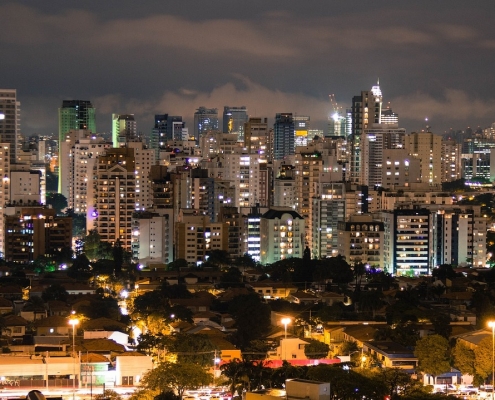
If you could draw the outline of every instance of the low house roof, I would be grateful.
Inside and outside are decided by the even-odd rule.
[[[13,315],[8,315],[2,318],[5,326],[26,326],[30,323],[27,320],[22,317]]]
[[[0,308],[4,308],[11,307],[13,308],[13,303],[9,300],[5,298],[1,297],[0,298]]]
[[[89,330],[113,330],[117,329],[119,330],[126,329],[127,325],[119,321],[104,317],[100,317],[102,318],[98,318],[91,320],[85,321],[82,325],[84,329]]]
[[[37,327],[55,327],[55,326],[59,327],[61,326],[70,327],[70,326],[68,322],[68,318],[61,316],[48,316],[50,317],[39,319],[41,320],[34,321],[34,326]]]

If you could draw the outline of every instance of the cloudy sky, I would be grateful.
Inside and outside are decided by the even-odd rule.
[[[427,116],[434,132],[442,133],[451,128],[486,127],[495,121],[495,25],[493,21],[495,2],[491,0],[416,0],[412,1],[352,0],[166,0],[4,1],[0,1],[0,88],[17,88],[22,109],[21,126],[23,134],[58,132],[57,110],[63,99],[91,100],[97,108],[97,129],[102,132],[111,130],[111,113],[135,113],[140,132],[148,133],[152,126],[154,113],[181,114],[192,132],[192,115],[198,106],[217,107],[221,115],[224,105],[246,106],[251,116],[273,117],[279,111],[311,116],[312,127],[323,129],[328,115],[333,111],[328,96],[333,93],[339,106],[348,107],[353,96],[371,88],[379,78],[384,98],[400,116],[401,125],[409,131],[421,129]]]

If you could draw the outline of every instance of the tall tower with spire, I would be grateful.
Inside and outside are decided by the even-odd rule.
[[[350,147],[351,151],[350,160],[350,182],[359,184],[361,173],[362,162],[361,151],[361,138],[364,129],[368,129],[373,124],[381,124],[382,102],[382,94],[378,80],[376,85],[367,91],[362,91],[359,96],[354,96],[352,100],[351,117],[351,128]]]

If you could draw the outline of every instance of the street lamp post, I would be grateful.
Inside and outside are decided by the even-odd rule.
[[[489,327],[492,328],[492,400],[495,400],[495,321],[489,321],[488,324]]]
[[[75,343],[75,329],[76,325],[78,325],[79,321],[77,318],[73,318],[69,320],[69,324],[72,325],[72,341],[73,371],[73,399],[75,399],[75,389],[76,369],[76,363],[75,358],[76,360]]]
[[[291,321],[291,319],[286,317],[287,318],[283,318],[281,321],[284,326],[285,333],[284,340],[284,345],[283,343],[284,349],[284,359],[286,359],[286,351],[287,343],[286,345],[287,333],[287,326]]]

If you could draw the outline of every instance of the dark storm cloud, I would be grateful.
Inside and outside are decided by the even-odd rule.
[[[225,105],[246,105],[251,115],[273,117],[276,112],[294,112],[301,115],[310,115],[315,126],[323,128],[331,108],[327,95],[334,93],[339,105],[346,106],[354,95],[369,89],[379,77],[385,101],[390,101],[406,129],[418,129],[426,116],[438,130],[479,124],[486,126],[495,120],[492,69],[494,58],[495,37],[493,25],[483,20],[494,7],[488,1],[477,2],[477,8],[455,0],[398,5],[390,2],[330,2],[260,1],[254,0],[248,4],[216,0],[208,2],[176,1],[165,2],[149,1],[140,2],[114,1],[74,3],[65,1],[8,3],[0,6],[0,87],[17,88],[22,105],[22,129],[25,134],[57,132],[57,109],[64,98],[91,99],[98,108],[98,130],[109,130],[111,112],[136,114],[140,131],[147,132],[151,127],[153,114],[166,112],[183,116],[190,122],[194,110],[201,105],[221,108]]]

